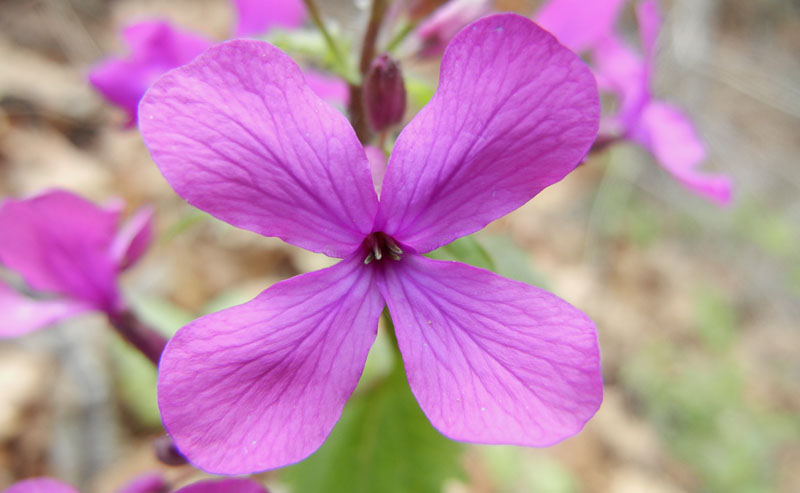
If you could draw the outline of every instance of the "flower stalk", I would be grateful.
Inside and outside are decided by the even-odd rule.
[[[167,338],[154,329],[150,327],[143,322],[130,310],[124,310],[120,312],[108,315],[108,320],[121,337],[133,346],[152,362],[154,365],[158,366],[161,355],[167,342]]]

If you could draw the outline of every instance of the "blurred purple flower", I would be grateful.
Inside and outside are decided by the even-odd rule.
[[[236,37],[243,37],[256,36],[264,33],[274,27],[295,28],[302,25],[306,17],[306,12],[302,0],[232,0],[236,11],[237,24],[234,32]]]
[[[199,481],[176,490],[175,493],[269,493],[266,488],[253,480],[237,478],[229,478],[227,479],[214,479]],[[25,480],[17,483],[6,489],[3,493],[78,493],[78,490],[69,485],[50,478],[43,477]],[[158,473],[151,473],[135,479],[127,485],[120,489],[118,493],[166,493],[171,491],[163,477]]]
[[[187,63],[213,44],[213,42],[193,33],[177,29],[168,22],[161,20],[148,20],[129,25],[123,29],[122,36],[130,51],[127,57],[119,58],[111,58],[100,63],[90,71],[89,81],[107,100],[124,110],[128,116],[127,126],[135,126],[139,100],[150,85],[166,71]]]
[[[644,56],[639,55],[614,32],[614,24],[624,1],[614,0],[587,2],[580,0],[552,0],[537,13],[536,21],[556,35],[562,43],[577,52],[589,52],[600,89],[615,94],[620,103],[620,111],[603,123],[604,127],[616,135],[634,141],[648,150],[663,167],[688,189],[720,205],[728,205],[731,200],[732,183],[729,176],[698,171],[698,167],[706,157],[706,151],[691,122],[679,108],[654,98],[651,93],[652,75],[655,58],[655,43],[661,24],[657,1],[647,0],[638,3],[636,10]]]
[[[175,493],[268,493],[268,490],[262,485],[252,480],[237,478],[229,478],[227,479],[203,480],[178,489]]]
[[[123,308],[117,285],[119,273],[134,264],[142,255],[150,242],[152,210],[142,209],[120,227],[122,204],[118,202],[106,207],[99,207],[72,193],[56,190],[25,200],[8,199],[0,204],[0,264],[18,273],[36,295],[29,297],[0,282],[0,313],[4,314],[0,326],[0,337],[16,337],[87,311],[101,311],[111,316],[118,315]]]
[[[40,477],[38,478],[33,478],[21,481],[5,489],[3,493],[78,493],[78,490],[68,485],[47,477]]]
[[[117,493],[167,493],[169,489],[168,483],[162,474],[158,472],[152,472],[140,475],[136,477],[121,488]]]
[[[302,460],[319,447],[330,432],[359,379],[385,303],[389,306],[411,389],[433,425],[453,440],[547,446],[578,432],[596,411],[603,397],[596,329],[583,313],[547,291],[464,264],[431,260],[421,255],[476,230],[515,209],[574,169],[586,154],[597,133],[600,108],[594,77],[582,61],[531,21],[512,13],[484,18],[458,33],[444,54],[437,94],[400,134],[390,158],[379,199],[374,189],[367,157],[347,119],[312,93],[295,63],[278,49],[264,42],[236,40],[213,47],[191,63],[164,76],[146,94],[141,105],[141,132],[152,156],[169,183],[185,200],[228,223],[342,260],[334,266],[277,283],[248,303],[202,317],[179,330],[164,350],[159,373],[159,403],[165,426],[184,456],[203,469],[230,475],[274,468]]]
[[[493,4],[493,0],[451,0],[438,8],[426,19],[419,25],[415,32],[415,37],[420,46],[418,50],[420,55],[424,57],[433,57],[441,55],[447,45],[460,29],[490,12]]]
[[[122,36],[130,51],[126,57],[113,57],[99,63],[90,71],[89,81],[107,100],[124,110],[128,116],[127,126],[136,125],[138,104],[148,87],[167,71],[186,64],[215,43],[199,35],[182,30],[163,20],[147,20],[128,25],[122,32]],[[274,26],[299,27],[305,20],[305,11],[301,0],[232,0],[237,12],[236,37],[243,37],[262,34]],[[312,71],[307,71],[307,82],[322,98],[343,105],[347,103],[348,91],[346,83],[340,79]]]

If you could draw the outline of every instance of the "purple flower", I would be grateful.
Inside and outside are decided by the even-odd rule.
[[[460,31],[444,54],[437,94],[401,132],[388,164],[379,200],[375,192],[367,157],[346,118],[311,92],[292,59],[264,42],[238,40],[217,45],[191,63],[165,75],[146,94],[141,105],[141,131],[152,156],[169,183],[186,201],[234,225],[342,260],[334,266],[277,283],[248,303],[205,316],[180,329],[166,347],[159,369],[159,404],[167,431],[189,460],[205,470],[234,475],[278,467],[302,460],[319,447],[330,432],[359,379],[384,306],[388,305],[411,389],[432,424],[451,439],[546,447],[578,432],[597,409],[603,396],[595,325],[581,312],[548,292],[466,264],[431,260],[421,255],[471,233],[524,204],[545,187],[562,179],[584,158],[598,131],[599,103],[594,77],[581,60],[529,20],[511,13],[484,18]]]
[[[131,24],[123,29],[122,36],[130,51],[129,56],[122,58],[111,58],[100,63],[90,71],[89,81],[107,100],[124,110],[128,116],[128,127],[136,124],[138,103],[147,88],[166,71],[187,63],[213,44],[213,42],[193,33],[177,29],[168,22],[161,20],[149,20]]]
[[[268,493],[267,489],[259,483],[248,479],[230,478],[228,479],[215,479],[199,481],[176,490],[175,493]],[[51,478],[42,477],[21,481],[4,490],[4,493],[78,493],[76,488]],[[121,489],[118,493],[164,493],[171,491],[161,475],[157,473],[152,473],[135,479]]]
[[[118,202],[103,209],[67,191],[51,191],[29,199],[7,199],[0,206],[0,264],[18,273],[37,296],[33,299],[0,282],[0,313],[4,314],[0,328],[0,337],[15,337],[52,324],[69,317],[88,311],[101,311],[111,315],[119,314],[123,307],[117,286],[118,274],[138,260],[150,243],[152,210],[142,209],[120,228],[122,204]]]
[[[420,45],[419,54],[424,57],[432,57],[440,55],[444,50],[448,43],[464,26],[490,12],[493,2],[492,0],[450,0],[438,8],[424,21],[418,27],[415,32],[415,37]]]
[[[248,479],[232,478],[227,479],[209,480],[200,481],[179,489],[174,493],[268,493],[267,489],[259,483]]]
[[[577,52],[588,51],[592,58],[595,74],[601,89],[615,94],[620,103],[620,110],[604,124],[612,131],[645,147],[665,169],[690,190],[720,205],[730,204],[732,186],[730,178],[721,174],[705,173],[697,169],[706,156],[705,148],[689,119],[675,106],[653,98],[651,91],[653,66],[655,59],[655,43],[661,24],[656,0],[646,0],[639,3],[636,9],[644,55],[640,56],[614,32],[614,24],[622,5],[621,0],[612,0],[587,3],[579,0],[552,0],[536,14],[536,21],[551,31],[566,45]]]
[[[233,0],[237,16],[237,24],[235,30],[235,37],[246,37],[263,34],[273,27],[295,28],[303,24],[307,15],[302,0]]]
[[[123,486],[117,493],[165,493],[169,491],[168,483],[162,474],[158,472],[152,472],[140,475],[136,477]]]
[[[551,0],[541,7],[534,18],[536,22],[553,33],[562,43],[577,53],[583,52],[593,47],[612,32],[620,10],[626,0],[595,0],[591,1],[581,0]]]
[[[185,64],[214,44],[212,40],[177,28],[165,20],[148,20],[131,24],[123,30],[122,37],[131,52],[125,57],[112,57],[100,63],[90,71],[89,81],[107,100],[124,110],[128,116],[128,127],[136,124],[138,103],[148,87],[167,71]],[[233,0],[237,13],[236,37],[241,37],[262,34],[274,26],[295,27],[302,25],[305,18],[305,11],[301,0]],[[348,93],[347,85],[340,79],[309,71],[307,81],[320,96],[333,102],[346,104]]]
[[[47,477],[41,477],[24,480],[13,485],[4,491],[4,493],[78,493],[78,490],[68,485]]]

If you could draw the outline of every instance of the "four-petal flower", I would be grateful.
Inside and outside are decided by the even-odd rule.
[[[444,53],[437,95],[405,128],[394,146],[378,200],[365,152],[346,119],[309,89],[297,65],[277,48],[259,41],[235,40],[213,47],[189,64],[164,75],[147,93],[140,104],[140,129],[153,158],[172,187],[190,203],[231,224],[343,260],[332,267],[279,282],[248,303],[202,317],[179,330],[165,349],[159,369],[159,403],[166,429],[189,460],[205,470],[233,475],[278,467],[302,460],[321,445],[338,419],[361,374],[384,305],[388,305],[411,389],[427,417],[443,434],[458,440],[538,446],[550,445],[578,432],[600,406],[602,387],[595,325],[581,312],[549,292],[465,264],[431,260],[421,255],[479,229],[522,205],[546,187],[562,179],[584,158],[596,136],[600,111],[595,79],[581,60],[533,22],[514,13],[487,17],[461,30]]]

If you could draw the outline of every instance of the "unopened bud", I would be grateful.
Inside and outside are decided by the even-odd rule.
[[[368,122],[374,131],[380,132],[393,125],[402,121],[406,105],[406,93],[402,75],[399,64],[386,53],[373,60],[367,73],[364,84],[363,91],[364,104]]]
[[[172,439],[168,436],[162,436],[154,441],[153,445],[156,457],[161,462],[167,465],[177,466],[185,464],[188,462],[185,458],[177,449]]]

